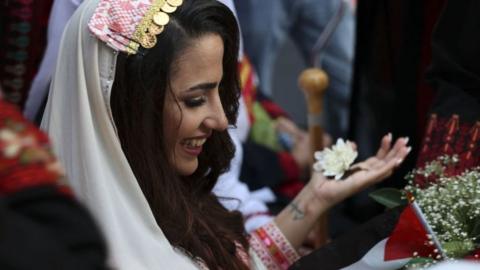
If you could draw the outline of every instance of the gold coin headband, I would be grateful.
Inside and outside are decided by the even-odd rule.
[[[89,28],[91,32],[101,40],[105,42],[114,49],[132,54],[137,54],[139,46],[141,46],[148,49],[154,47],[157,41],[157,35],[163,32],[170,19],[170,14],[176,11],[178,7],[182,5],[184,0],[101,0],[100,1],[89,23]]]

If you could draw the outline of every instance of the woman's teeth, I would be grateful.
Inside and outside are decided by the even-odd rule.
[[[184,144],[187,146],[192,147],[199,147],[203,145],[206,141],[206,138],[202,138],[204,139],[196,139],[186,140]]]

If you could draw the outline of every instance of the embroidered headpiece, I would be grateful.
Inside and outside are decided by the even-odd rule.
[[[116,50],[132,54],[136,54],[140,46],[148,49],[153,47],[157,41],[156,35],[160,34],[169,21],[169,14],[174,12],[183,2],[183,0],[100,0],[95,12],[88,25],[91,32],[98,38],[103,41]]]

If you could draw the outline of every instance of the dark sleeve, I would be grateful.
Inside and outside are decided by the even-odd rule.
[[[87,211],[76,201],[68,187],[61,184],[62,170],[57,160],[53,154],[47,136],[32,124],[25,120],[15,107],[0,100],[0,269],[34,269],[38,270],[77,269],[105,269],[106,255],[106,249],[101,235]]]
[[[349,232],[339,237],[326,245],[295,262],[289,269],[307,270],[311,269],[334,270],[340,269],[351,265],[358,261],[376,245],[380,241],[390,236],[396,225],[402,211],[404,207],[399,207],[394,209],[389,210],[365,223],[355,228]]]
[[[250,189],[254,190],[266,187],[274,189],[280,185],[284,180],[282,165],[279,157],[277,153],[266,147],[256,143],[251,140],[247,140],[247,142],[243,144],[244,157],[249,157],[243,159],[242,163],[240,179],[248,185]]]
[[[86,210],[70,197],[62,193],[55,187],[51,185],[46,185],[25,189],[0,198],[0,269],[49,269],[106,269],[106,251],[102,237]]]

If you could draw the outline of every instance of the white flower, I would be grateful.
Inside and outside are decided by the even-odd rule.
[[[315,171],[322,172],[325,176],[330,177],[334,176],[335,180],[339,180],[350,167],[350,166],[356,158],[358,154],[354,149],[352,142],[346,142],[342,139],[338,139],[335,145],[331,149],[327,148],[322,151],[318,151],[314,153],[314,156],[317,161],[314,163],[313,168]]]

